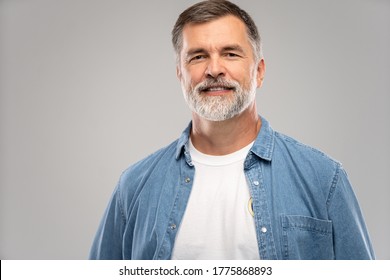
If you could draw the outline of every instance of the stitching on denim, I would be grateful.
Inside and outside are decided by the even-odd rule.
[[[264,221],[264,226],[268,227],[267,234],[268,235],[260,234],[261,228],[260,224],[257,231],[260,237],[260,247],[264,251],[264,255],[260,254],[262,258],[266,258],[267,255],[272,257],[277,256],[275,243],[274,236],[271,219],[269,207],[266,198],[265,203],[261,204],[260,209],[261,207],[260,213],[265,212],[265,216],[260,214],[261,217],[256,217],[256,220],[260,220]],[[267,187],[264,181],[264,169],[263,171],[264,162],[258,162],[258,164],[255,168],[257,169],[258,179],[260,183],[258,193],[261,197],[261,193],[265,193],[264,197],[267,197],[266,192]],[[252,180],[252,174],[248,171],[244,173],[249,175],[251,182]]]
[[[275,131],[275,135],[289,143],[296,144],[296,145],[310,150],[326,159],[336,164],[340,164],[339,162],[331,157],[330,156],[319,149],[308,145],[297,140],[291,137],[279,132]]]
[[[119,207],[122,220],[124,226],[126,226],[127,222],[127,220],[124,209],[123,204],[122,198],[122,194],[120,190],[120,186],[119,188],[120,182],[117,188],[118,198],[118,203]]]
[[[181,181],[180,186],[176,194],[176,197],[173,205],[169,213],[170,220],[169,218],[166,226],[166,230],[163,236],[162,237],[161,245],[160,246],[156,251],[159,252],[158,257],[158,259],[161,259],[165,251],[166,239],[168,234],[168,239],[170,239],[170,224],[173,222],[172,217],[173,215],[171,214],[175,211],[179,199],[181,188],[183,188],[182,184],[183,184]],[[171,252],[172,254],[172,249]]]
[[[337,186],[340,176],[339,176],[341,168],[341,164],[337,164],[336,167],[335,173],[333,177],[333,178],[329,192],[328,197],[326,203],[326,204],[328,208],[329,209],[331,202],[331,201],[334,196],[335,190]]]
[[[297,221],[295,222],[290,220],[288,216],[282,216],[282,226],[284,230],[288,230],[292,229],[292,230],[296,229],[304,231],[308,231],[313,232],[324,234],[332,234],[331,223],[332,222],[319,220],[318,219],[312,218],[310,218],[317,221],[313,224],[314,221],[308,221],[307,224]],[[330,226],[330,229],[327,229],[328,226]]]
[[[288,218],[282,216],[281,218],[282,230],[282,243],[283,249],[282,253],[283,259],[288,260],[289,258],[289,254],[288,237],[287,230],[288,226],[286,221],[284,221]]]
[[[290,226],[285,229],[288,230],[297,230],[310,232],[317,233],[324,235],[328,235],[332,233],[331,231],[323,230],[324,229],[319,229],[311,227],[297,225],[295,226]]]
[[[161,259],[165,252],[165,250],[168,250],[166,240],[168,234],[168,239],[172,242],[170,234],[171,228],[170,230],[170,225],[175,221],[171,218],[176,216],[171,214],[176,211],[177,213],[177,206],[182,195],[186,187],[185,184],[183,180],[180,180],[179,186],[176,193],[174,202],[172,208],[170,209],[168,223],[166,226],[167,229],[162,237],[162,241],[160,246],[161,247],[157,248],[156,252],[159,252],[158,257],[158,259]],[[187,176],[183,176],[185,172],[184,173],[181,166],[180,168],[180,177],[178,178],[183,178]],[[175,236],[180,225],[178,223],[177,225],[176,232]],[[191,188],[193,183],[193,177],[192,179]],[[171,249],[170,257],[171,257],[172,251]],[[185,163],[180,163],[183,164],[187,164],[187,162]],[[173,243],[175,239],[176,238],[173,238]]]

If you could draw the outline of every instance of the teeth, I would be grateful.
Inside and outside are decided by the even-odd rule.
[[[207,91],[219,91],[228,90],[228,88],[222,87],[211,87],[213,88],[208,88]]]

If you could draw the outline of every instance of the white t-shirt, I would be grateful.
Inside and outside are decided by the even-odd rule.
[[[172,259],[260,259],[259,255],[254,220],[250,210],[250,192],[243,169],[244,161],[253,143],[234,153],[222,156],[212,156],[204,154],[196,150],[190,141],[190,152],[196,171],[193,185],[185,213],[177,234],[172,254]]]

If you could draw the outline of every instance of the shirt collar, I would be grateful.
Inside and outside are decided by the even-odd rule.
[[[187,127],[183,132],[178,140],[176,148],[175,158],[178,160],[183,150],[184,150],[185,153],[189,152],[189,138],[192,126],[192,120]]]
[[[271,162],[274,146],[274,132],[266,119],[260,116],[262,122],[260,131],[250,151],[254,154],[263,159]],[[188,146],[189,138],[192,125],[192,122],[190,122],[186,129],[183,132],[178,140],[176,148],[175,158],[178,160],[184,149],[184,153],[187,159],[189,152]]]
[[[263,159],[269,161],[271,161],[274,148],[274,141],[275,134],[268,121],[264,118],[260,116],[262,122],[260,131],[251,149],[251,152]]]

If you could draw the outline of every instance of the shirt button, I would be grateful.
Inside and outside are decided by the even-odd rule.
[[[262,227],[261,230],[262,233],[266,233],[267,232],[267,228],[266,227]]]
[[[253,181],[253,183],[256,187],[257,186],[259,185],[259,181]]]
[[[186,179],[185,177],[185,182],[188,183],[192,180],[188,177]]]
[[[175,224],[171,224],[170,226],[171,230],[175,230],[176,229],[176,225]]]

